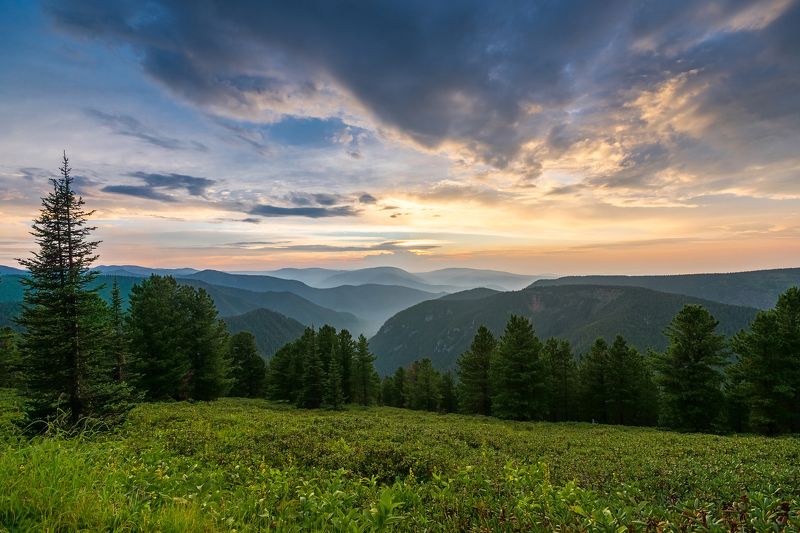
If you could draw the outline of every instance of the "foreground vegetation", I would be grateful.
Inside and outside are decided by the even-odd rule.
[[[453,531],[586,529],[614,531],[686,528],[717,530],[800,530],[800,443],[797,439],[679,434],[648,429],[573,423],[505,422],[487,418],[436,414],[388,408],[353,409],[339,412],[300,410],[260,400],[226,399],[208,403],[155,403],[136,406],[125,424],[112,432],[86,432],[77,438],[53,435],[26,440],[12,428],[18,402],[11,391],[0,391],[0,530],[131,530],[212,531],[216,530]]]

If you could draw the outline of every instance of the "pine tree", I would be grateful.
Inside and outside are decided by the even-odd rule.
[[[117,382],[126,382],[128,379],[128,358],[127,335],[125,329],[125,316],[122,307],[122,300],[117,279],[115,276],[112,287],[111,298],[110,333],[109,339],[110,343],[110,350],[115,362],[114,376]]]
[[[355,393],[355,386],[353,382],[354,376],[354,367],[356,355],[356,344],[348,330],[343,329],[338,333],[337,351],[340,361],[342,373],[342,387],[345,403],[356,401],[354,397]]]
[[[230,361],[228,357],[228,336],[225,323],[219,319],[214,302],[205,290],[184,287],[190,290],[185,291],[185,305],[189,311],[188,321],[183,331],[183,341],[188,347],[192,376],[191,398],[201,400],[213,400],[225,395],[233,384],[230,375]]]
[[[113,418],[122,416],[130,406],[128,401],[130,390],[126,385],[114,383],[113,364],[107,350],[107,308],[97,293],[97,288],[89,288],[97,275],[89,269],[97,258],[96,252],[99,242],[90,239],[95,228],[88,225],[88,219],[94,212],[85,210],[83,198],[75,194],[68,158],[64,155],[59,178],[50,179],[54,189],[43,199],[40,214],[34,221],[32,234],[38,246],[31,258],[20,260],[20,264],[29,270],[30,276],[22,279],[25,289],[23,309],[18,322],[24,329],[21,346],[23,361],[28,419],[35,420],[54,417],[60,409],[67,412],[71,422],[75,423],[84,418]]]
[[[492,404],[492,414],[500,418],[527,420],[543,418],[545,405],[544,398],[544,379],[540,358],[542,346],[535,334],[531,323],[522,316],[512,315],[507,324],[503,335],[500,339],[492,358],[490,369],[490,381],[493,393],[491,398]]]
[[[354,393],[353,400],[360,405],[369,405],[375,401],[377,382],[377,375],[374,369],[374,364],[375,356],[370,352],[366,336],[360,335],[356,344],[356,350],[353,367],[352,384]]]
[[[0,388],[16,388],[22,385],[21,367],[22,363],[20,356],[18,345],[19,341],[17,333],[9,327],[4,327],[0,329]]]
[[[314,334],[308,340],[305,346],[305,352],[303,360],[302,388],[298,400],[299,406],[307,408],[316,408],[320,407],[322,403],[325,375],[318,349],[316,334]]]
[[[176,399],[182,401],[191,397],[192,362],[189,354],[190,346],[184,341],[188,324],[188,311],[181,303],[185,301],[187,288],[180,287],[173,277],[152,275],[133,286],[130,293],[130,311],[127,318],[131,356],[131,367],[135,376],[136,387],[145,393],[145,397],[150,400]]]
[[[251,333],[244,331],[231,336],[228,343],[228,351],[231,364],[233,384],[229,392],[229,396],[257,398],[264,396],[266,375],[264,359],[259,355],[254,337]]]
[[[428,357],[418,361],[414,361],[405,374],[407,391],[407,407],[412,409],[433,411],[437,410],[441,400],[440,389],[440,382],[441,378],[438,372],[433,368],[432,362]]]
[[[593,344],[588,353],[582,358],[579,369],[580,410],[584,420],[601,423],[608,422],[606,399],[608,395],[607,375],[609,366],[608,355],[608,344],[604,339],[598,338]]]
[[[457,399],[455,381],[451,372],[447,372],[441,375],[440,386],[440,401],[439,410],[446,413],[456,412],[458,408],[458,403]]]
[[[328,372],[327,372],[323,402],[328,408],[336,410],[341,409],[344,403],[344,395],[342,389],[342,378],[341,361],[336,352],[335,348],[332,348],[328,361]]]
[[[491,356],[497,344],[496,339],[489,329],[482,325],[476,333],[468,351],[461,355],[457,362],[457,370],[459,381],[458,390],[459,402],[463,412],[476,414],[489,415],[491,411],[491,403],[489,375]]]
[[[705,309],[698,305],[686,305],[673,319],[665,332],[670,341],[667,351],[657,358],[658,380],[662,391],[663,407],[661,412],[663,424],[672,428],[695,431],[707,431],[714,428],[723,405],[722,386],[724,379],[722,368],[726,362],[727,350],[724,336],[715,332],[719,322]]]
[[[749,332],[743,332],[735,337],[733,344],[738,360],[732,371],[740,384],[740,403],[749,410],[749,423],[752,429],[769,434],[792,432],[800,432],[800,289],[793,286],[780,296],[774,309],[759,312],[752,324]]]
[[[550,337],[544,345],[542,355],[545,372],[545,383],[548,419],[554,421],[577,420],[578,385],[577,372],[577,366],[569,342]]]

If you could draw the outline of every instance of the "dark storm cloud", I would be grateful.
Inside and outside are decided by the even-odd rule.
[[[190,150],[207,151],[207,147],[201,143],[193,141],[187,142],[181,140],[160,135],[153,130],[145,126],[137,119],[131,116],[122,114],[112,114],[103,112],[93,108],[85,108],[84,113],[112,131],[116,134],[130,137],[138,139],[148,144],[170,150]]]
[[[354,216],[358,213],[352,207],[348,206],[322,207],[285,207],[270,205],[259,205],[250,209],[249,214],[265,217],[290,217],[294,216],[310,218],[322,218],[333,217]]]
[[[315,80],[331,78],[383,124],[396,128],[426,148],[454,140],[483,162],[505,169],[527,156],[521,185],[532,186],[539,170],[535,158],[558,156],[580,140],[603,137],[619,123],[628,128],[648,128],[624,105],[638,94],[686,72],[695,72],[682,90],[695,90],[696,112],[717,127],[711,141],[723,146],[732,161],[742,148],[750,159],[769,161],[796,156],[791,144],[771,143],[758,128],[765,121],[772,121],[771,134],[796,137],[800,124],[800,1],[781,12],[777,1],[714,0],[699,7],[695,1],[655,2],[577,0],[561,2],[434,2],[419,0],[344,3],[323,0],[299,2],[206,0],[197,2],[51,2],[47,9],[59,26],[74,32],[132,46],[140,53],[144,71],[178,95],[202,107],[246,111],[254,99],[279,107],[306,98],[315,99],[321,92]],[[605,185],[646,181],[645,167],[661,164],[630,161],[619,177],[609,176]],[[697,154],[682,143],[664,145],[669,154],[658,156],[663,164],[692,164]],[[530,139],[544,139],[544,151],[533,156],[522,152]]]

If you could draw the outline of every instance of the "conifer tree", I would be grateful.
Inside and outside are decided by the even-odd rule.
[[[18,344],[18,335],[14,330],[7,326],[0,329],[0,388],[16,388],[22,386],[21,366],[21,362]]]
[[[707,431],[714,428],[723,405],[722,386],[724,378],[722,368],[726,362],[727,350],[724,336],[716,332],[718,321],[701,305],[686,305],[673,319],[665,332],[670,342],[666,352],[657,358],[658,379],[662,389],[663,407],[661,411],[663,424],[672,428],[695,431]]]
[[[353,400],[360,405],[369,405],[375,401],[378,379],[373,364],[375,359],[374,355],[370,352],[368,342],[364,334],[360,335],[356,344],[356,349],[353,367],[352,383],[354,392]]]
[[[792,432],[800,432],[800,289],[794,286],[780,296],[774,309],[759,312],[751,326],[750,331],[741,333],[734,338],[733,347],[739,357],[733,371],[740,384],[740,402],[749,409],[749,423],[752,429],[769,434]]]
[[[192,398],[200,400],[213,400],[225,395],[232,385],[230,362],[228,355],[228,336],[225,323],[219,319],[214,302],[204,288],[184,291],[185,305],[189,311],[183,333],[183,341],[188,347],[191,366]]]
[[[322,403],[325,374],[319,353],[316,334],[314,334],[307,339],[303,361],[302,388],[298,399],[299,406],[307,408],[318,408]]]
[[[437,410],[441,400],[440,391],[440,375],[433,367],[432,362],[428,357],[418,361],[414,361],[405,374],[406,383],[407,407],[412,409],[433,411]]]
[[[544,345],[542,353],[545,372],[545,383],[548,419],[554,421],[577,420],[578,387],[577,372],[577,366],[569,342],[550,337]]]
[[[476,414],[489,415],[491,411],[491,403],[489,375],[491,356],[497,344],[496,339],[489,329],[481,325],[475,335],[468,351],[461,355],[457,362],[457,370],[459,381],[458,389],[459,403],[463,412]]]
[[[439,410],[446,413],[456,412],[458,408],[458,403],[457,399],[455,381],[451,372],[447,372],[441,375],[440,386],[440,403]]]
[[[180,303],[186,299],[187,288],[178,285],[173,277],[152,275],[133,286],[130,293],[130,311],[127,319],[131,353],[131,364],[137,388],[145,393],[145,397],[150,400],[176,399],[181,401],[191,397],[191,374],[192,364],[189,353],[190,347],[184,340],[186,335],[187,311]]]
[[[344,396],[344,402],[349,403],[355,401],[354,397],[355,393],[355,386],[353,382],[355,376],[354,369],[356,354],[356,343],[348,330],[343,329],[338,333],[337,348],[337,352],[340,362],[342,373],[342,389]]]
[[[344,401],[344,397],[342,389],[342,378],[341,361],[338,356],[334,347],[332,347],[328,360],[328,370],[326,378],[325,389],[322,403],[331,409],[338,410],[342,408]]]
[[[109,337],[111,353],[115,362],[114,375],[117,382],[126,382],[128,379],[128,357],[127,336],[125,328],[125,316],[122,307],[122,300],[118,282],[116,277],[114,277],[111,295],[110,333]]]
[[[231,362],[233,384],[229,392],[229,396],[255,398],[262,397],[265,392],[266,373],[264,360],[258,353],[254,336],[250,332],[242,331],[231,336],[228,343],[229,358]]]
[[[540,341],[536,336],[529,320],[523,316],[512,315],[507,324],[503,335],[500,339],[491,361],[490,372],[490,380],[493,393],[491,398],[492,404],[492,414],[500,418],[527,420],[543,418],[545,405],[544,398],[544,378],[540,357],[542,346]]]
[[[90,267],[97,258],[96,251],[99,241],[90,240],[95,228],[88,225],[88,220],[94,211],[86,211],[84,200],[75,193],[68,159],[64,154],[59,178],[51,179],[52,191],[43,199],[39,216],[34,220],[32,233],[38,246],[30,258],[20,260],[20,264],[29,270],[30,275],[22,279],[25,291],[23,308],[18,322],[24,329],[21,346],[24,368],[27,414],[30,420],[50,418],[60,410],[66,411],[72,424],[84,418],[108,418],[121,416],[129,407],[130,389],[123,384],[115,383],[112,362],[107,349],[107,308],[92,285],[97,275]]]
[[[606,402],[608,395],[607,375],[609,366],[608,355],[608,343],[603,339],[598,337],[587,354],[582,358],[579,369],[580,391],[580,407],[584,420],[602,423],[608,422],[607,408]]]

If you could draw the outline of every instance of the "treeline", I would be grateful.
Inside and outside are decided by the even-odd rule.
[[[376,357],[370,352],[367,339],[361,334],[356,341],[346,329],[337,332],[334,327],[326,325],[317,330],[308,327],[301,337],[279,349],[269,362],[266,375],[267,387],[267,397],[273,400],[290,402],[300,407],[311,408],[324,407],[338,409],[349,403],[368,405],[376,403],[378,397],[379,379],[373,364]]]
[[[43,199],[40,213],[32,225],[37,247],[30,258],[19,261],[31,274],[22,280],[25,290],[22,312],[17,322],[22,332],[18,334],[7,327],[0,332],[0,386],[18,388],[24,396],[27,423],[65,420],[71,425],[92,420],[119,421],[138,400],[210,400],[226,394],[263,397],[266,379],[265,365],[249,332],[230,336],[209,295],[202,289],[179,285],[172,277],[153,276],[136,285],[130,293],[129,309],[124,310],[119,289],[115,281],[109,305],[91,287],[97,275],[91,268],[99,242],[91,239],[94,228],[86,223],[93,212],[85,210],[83,199],[74,192],[68,159],[64,156],[59,178],[51,179],[52,191]]]
[[[457,382],[454,389],[451,375],[438,373],[426,358],[383,379],[381,401],[390,406],[487,415],[520,420],[579,421],[633,425],[654,425],[688,431],[752,431],[771,434],[800,432],[800,289],[792,288],[781,295],[775,308],[758,314],[749,331],[743,331],[730,340],[717,332],[718,321],[700,305],[687,305],[675,316],[665,332],[670,342],[665,352],[641,354],[619,335],[610,343],[600,337],[587,353],[576,359],[568,342],[553,338],[543,342],[536,336],[532,325],[525,317],[511,316],[499,340],[484,326],[479,327],[470,347],[457,361]]]

